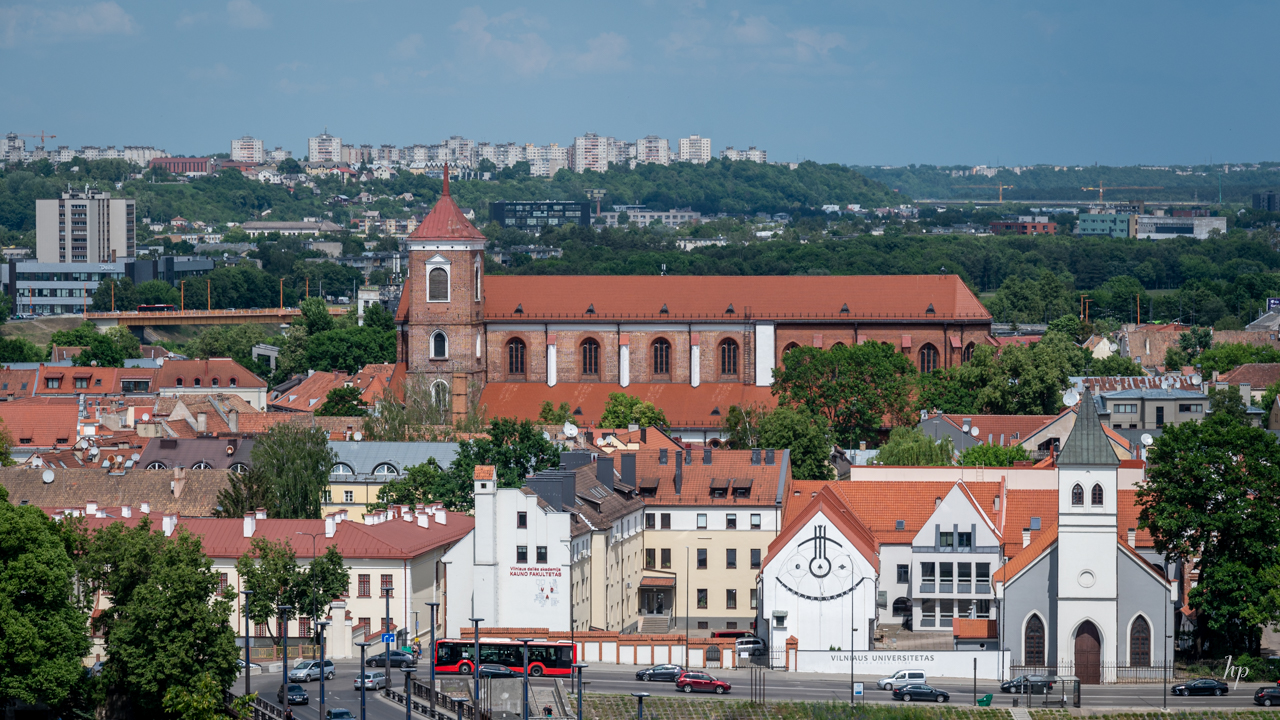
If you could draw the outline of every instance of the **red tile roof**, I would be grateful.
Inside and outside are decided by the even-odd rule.
[[[38,448],[67,447],[77,441],[78,408],[75,402],[45,402],[40,399],[27,399],[0,403],[0,419],[13,440],[13,450],[20,451],[25,447]]]
[[[235,379],[235,386],[242,388],[267,388],[266,383],[251,372],[230,358],[210,358],[191,360],[170,360],[165,362],[162,367],[155,371],[155,385],[159,388],[171,388],[178,387],[177,380],[182,379],[182,388],[200,387],[213,389],[213,379],[219,380],[217,387],[228,390],[231,386],[231,380]],[[199,386],[195,383],[196,379],[200,380]]]
[[[1262,390],[1280,380],[1280,363],[1247,363],[1219,376],[1217,381],[1235,385],[1249,383],[1254,390]]]
[[[1057,528],[1055,524],[1046,527],[1042,533],[995,572],[992,577],[993,583],[1003,583],[1008,581],[1024,569],[1029,566],[1055,543],[1057,539]]]
[[[858,516],[882,543],[909,544],[935,510],[937,499],[946,498],[956,481],[810,481],[796,480],[789,485],[784,500],[783,525],[789,524],[796,514],[824,487],[829,486],[844,496],[845,502]],[[979,499],[979,509],[991,516],[990,505],[981,502],[981,498],[993,498],[1000,493],[1000,483],[985,481],[964,484],[972,498]],[[904,520],[904,530],[896,530],[897,520]]]
[[[486,277],[485,312],[487,319],[677,319],[811,318],[885,320],[904,318],[939,320],[961,318],[989,320],[991,315],[957,275],[839,276],[817,277],[761,276],[548,276],[514,275]],[[847,303],[849,313],[840,312]],[[659,313],[665,304],[668,314]]]
[[[820,512],[837,527],[841,534],[852,543],[872,566],[877,566],[880,546],[877,536],[867,526],[858,514],[851,509],[844,494],[834,490],[832,484],[827,484],[786,523],[768,547],[767,558],[772,559],[814,517]]]
[[[244,414],[240,416],[238,426],[240,434],[251,435],[263,433],[275,425],[285,423],[322,428],[329,432],[332,438],[334,434],[344,435],[349,428],[352,432],[364,430],[364,417],[316,416],[308,414],[269,412],[265,413]]]
[[[430,240],[453,239],[485,241],[486,237],[468,221],[451,196],[449,188],[448,169],[446,165],[442,195],[430,212],[409,236],[409,240]]]
[[[27,369],[18,370],[5,368],[0,370],[0,397],[8,398],[33,397],[35,393],[37,371],[33,369]]]
[[[395,364],[368,364],[355,375],[349,375],[344,371],[316,372],[294,387],[284,391],[267,404],[272,409],[281,411],[302,412],[314,412],[324,404],[328,394],[331,390],[349,385],[362,390],[361,399],[366,404],[372,404],[380,399],[383,389],[391,385]]]
[[[660,450],[635,450],[637,483],[644,487],[656,487],[653,496],[646,496],[645,503],[651,506],[669,506],[673,505],[771,507],[775,505],[780,477],[784,483],[790,479],[789,459],[783,450],[776,451],[774,465],[765,465],[765,453],[761,451],[761,464],[752,464],[752,450],[711,450],[711,465],[704,464],[704,449],[691,450],[691,462],[682,464],[682,480],[680,493],[676,493],[674,479],[677,452],[669,452],[667,465],[660,464]],[[727,483],[725,497],[712,497],[712,482]],[[738,497],[733,489],[749,486],[747,497]],[[615,470],[620,470],[619,455],[628,453],[615,453]]]
[[[971,421],[969,425],[979,430],[980,438],[985,440],[990,434],[998,445],[1002,436],[1006,445],[1019,444],[1059,416],[1053,415],[987,415],[965,414],[941,414],[933,417],[938,417],[963,431],[966,419]]]
[[[953,637],[961,639],[989,639],[998,637],[998,620],[955,618],[953,622]]]
[[[146,368],[67,367],[58,366],[45,366],[39,371],[40,378],[35,387],[37,395],[53,396],[100,395],[121,394],[121,381],[127,379],[140,379],[151,380],[156,370]],[[58,377],[61,381],[58,388],[49,388],[46,379]],[[85,380],[87,386],[82,388],[76,386],[76,380]]]
[[[1057,522],[1058,498],[1056,489],[1011,489],[1006,492],[1004,513],[1003,553],[1007,557],[1013,556],[1015,550],[1021,547],[1022,537],[1022,530],[1031,527],[1031,517],[1041,518],[1041,530],[1032,531],[1031,536],[1033,542]]]
[[[609,393],[621,392],[652,403],[663,411],[671,427],[720,428],[730,407],[758,405],[770,408],[777,406],[769,388],[737,383],[704,383],[695,388],[689,385],[673,383],[636,383],[624,388],[612,383],[561,383],[551,388],[543,383],[488,383],[483,390],[480,402],[494,412],[519,419],[537,419],[544,401],[550,401],[554,407],[566,401],[572,409],[582,411],[582,415],[574,414],[573,421],[581,426],[593,426],[600,422]]]

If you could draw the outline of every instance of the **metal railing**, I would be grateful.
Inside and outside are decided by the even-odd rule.
[[[260,697],[255,697],[250,714],[246,717],[241,717],[240,720],[281,720],[284,716],[284,711]],[[233,703],[240,698],[227,689],[224,693],[224,701],[228,709],[232,708]]]
[[[429,684],[413,679],[411,683],[414,709],[430,717],[430,710],[434,706],[437,718],[458,718],[460,709],[462,719],[489,720],[491,714],[483,711],[477,713],[474,704],[454,702],[449,696],[433,688]],[[387,697],[400,704],[404,703],[404,694],[387,688]]]
[[[1186,677],[1186,673],[1177,670],[1171,661],[1167,667],[1158,663],[1143,666],[1125,665],[1114,663],[1098,663],[1099,676],[1104,684],[1140,684],[1169,682]],[[1064,676],[1079,675],[1074,663],[1061,663],[1054,666],[1011,665],[1010,670],[1010,677],[1025,675]]]

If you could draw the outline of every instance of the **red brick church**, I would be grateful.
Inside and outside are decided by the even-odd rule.
[[[543,402],[569,403],[582,426],[598,423],[608,393],[624,391],[655,403],[685,436],[717,427],[731,405],[775,404],[770,391],[772,373],[786,351],[801,345],[825,347],[874,340],[891,343],[925,371],[957,364],[968,358],[977,344],[991,344],[991,315],[957,275],[696,277],[690,276],[485,276],[484,269],[485,236],[464,217],[449,193],[447,178],[441,199],[408,239],[407,279],[397,314],[399,371],[438,377],[439,400],[450,397],[455,412],[465,412],[469,389],[480,388],[480,400],[492,415],[536,418]]]

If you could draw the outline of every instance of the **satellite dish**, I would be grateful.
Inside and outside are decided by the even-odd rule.
[[[141,459],[141,455],[137,453],[135,453],[131,455],[131,459],[132,461],[136,462]]]
[[[963,432],[967,433],[969,432],[971,427],[969,423],[964,423],[962,429]]]
[[[81,439],[76,442],[74,448],[83,450],[87,444],[85,440]]]
[[[356,431],[353,435],[353,439],[357,442],[362,441],[363,435],[361,431]]]
[[[1199,374],[1193,374],[1190,379],[1193,385],[1200,385],[1203,380],[1202,376]]]
[[[42,479],[45,484],[49,484],[53,482],[55,477],[54,471],[50,469],[45,469],[42,474]]]
[[[548,432],[544,431],[543,431],[542,435],[547,441],[551,441],[551,437]]]
[[[977,438],[979,435],[979,427],[975,426],[971,428],[970,433],[973,437]]]
[[[573,438],[578,435],[578,428],[572,422],[566,421],[563,428],[563,431],[566,437]]]
[[[1119,350],[1119,346],[1116,342],[1112,342],[1109,344],[1109,348],[1111,352],[1116,352]]]
[[[144,413],[142,416],[142,421],[145,422],[149,421],[150,417],[149,413]]]
[[[1079,393],[1074,388],[1068,390],[1063,396],[1063,402],[1065,406],[1071,407],[1076,405],[1080,399]]]
[[[88,453],[91,457],[95,457],[100,453],[99,448],[95,447],[88,448]]]
[[[1150,446],[1153,444],[1153,440],[1152,436],[1148,433],[1143,433],[1140,438],[1140,442],[1145,446]]]

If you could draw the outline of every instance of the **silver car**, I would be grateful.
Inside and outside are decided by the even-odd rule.
[[[382,671],[361,672],[355,680],[353,689],[359,690],[363,681],[365,690],[376,690],[385,689],[387,685],[386,674]]]
[[[289,680],[292,682],[306,682],[319,679],[321,674],[321,662],[317,660],[311,661],[304,660],[299,662],[289,673]],[[323,670],[325,679],[333,679],[335,675],[335,671],[333,663],[329,660],[325,660],[323,664]]]

